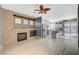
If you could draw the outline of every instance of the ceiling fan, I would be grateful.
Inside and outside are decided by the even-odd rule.
[[[39,9],[35,9],[34,11],[38,11],[38,14],[45,14],[52,8],[45,8],[43,7],[45,6],[41,5],[40,4]]]

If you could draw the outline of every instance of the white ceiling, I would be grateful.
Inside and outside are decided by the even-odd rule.
[[[39,6],[39,4],[2,4],[2,6],[1,4],[2,8],[4,8],[14,11],[24,14],[31,16],[38,17],[42,16],[44,20],[45,19],[54,21],[57,20],[61,20],[65,18],[72,17],[77,17],[77,4],[44,4],[44,7],[48,7],[51,8],[50,12],[49,10],[47,14],[39,14],[35,12],[34,13],[34,9],[37,9]]]

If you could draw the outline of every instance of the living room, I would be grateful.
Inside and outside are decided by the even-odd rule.
[[[37,55],[42,54],[47,54],[45,55],[55,54],[74,54],[73,50],[74,52],[75,50],[75,54],[78,54],[78,38],[77,40],[78,36],[78,19],[77,21],[78,5],[76,4],[67,4],[69,5],[63,4],[42,4],[44,5],[36,4],[21,4],[23,5],[19,4],[1,4],[0,7],[0,42],[1,54],[39,54]],[[42,12],[44,11],[42,10],[41,12],[40,9],[42,8],[38,8],[42,6],[43,6],[43,8],[47,8],[50,10]],[[61,52],[65,49],[65,53]],[[58,50],[58,52],[55,51]],[[64,43],[63,41],[64,39]]]

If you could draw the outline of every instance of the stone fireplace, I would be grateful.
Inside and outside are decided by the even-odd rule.
[[[17,44],[17,43],[22,41],[25,40],[29,40],[34,38],[34,36],[30,36],[30,31],[32,30],[36,30],[35,25],[31,26],[33,25],[30,25],[30,22],[28,22],[29,24],[28,25],[23,23],[25,22],[23,21],[22,20],[21,24],[16,24],[15,21],[15,16],[13,15],[16,15],[24,17],[25,18],[21,18],[24,20],[26,18],[30,18],[25,20],[36,19],[30,16],[29,17],[26,15],[25,15],[15,12],[9,10],[3,9],[3,32],[4,30],[3,35],[4,33],[3,38],[4,38],[3,41],[3,48],[6,48],[13,45]],[[31,32],[31,35],[33,35],[35,34]],[[8,14],[8,15],[7,16],[7,14]],[[35,20],[34,21],[35,23]],[[5,29],[6,29],[6,30],[5,31]]]
[[[27,40],[27,33],[25,32],[21,32],[23,33],[17,33],[17,41],[19,42],[20,41]]]

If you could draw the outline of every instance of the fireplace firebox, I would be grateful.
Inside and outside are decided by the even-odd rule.
[[[27,33],[25,32],[21,33],[17,33],[17,41],[19,42],[20,41],[27,40]]]
[[[36,30],[31,30],[30,33],[30,37],[36,36]]]

